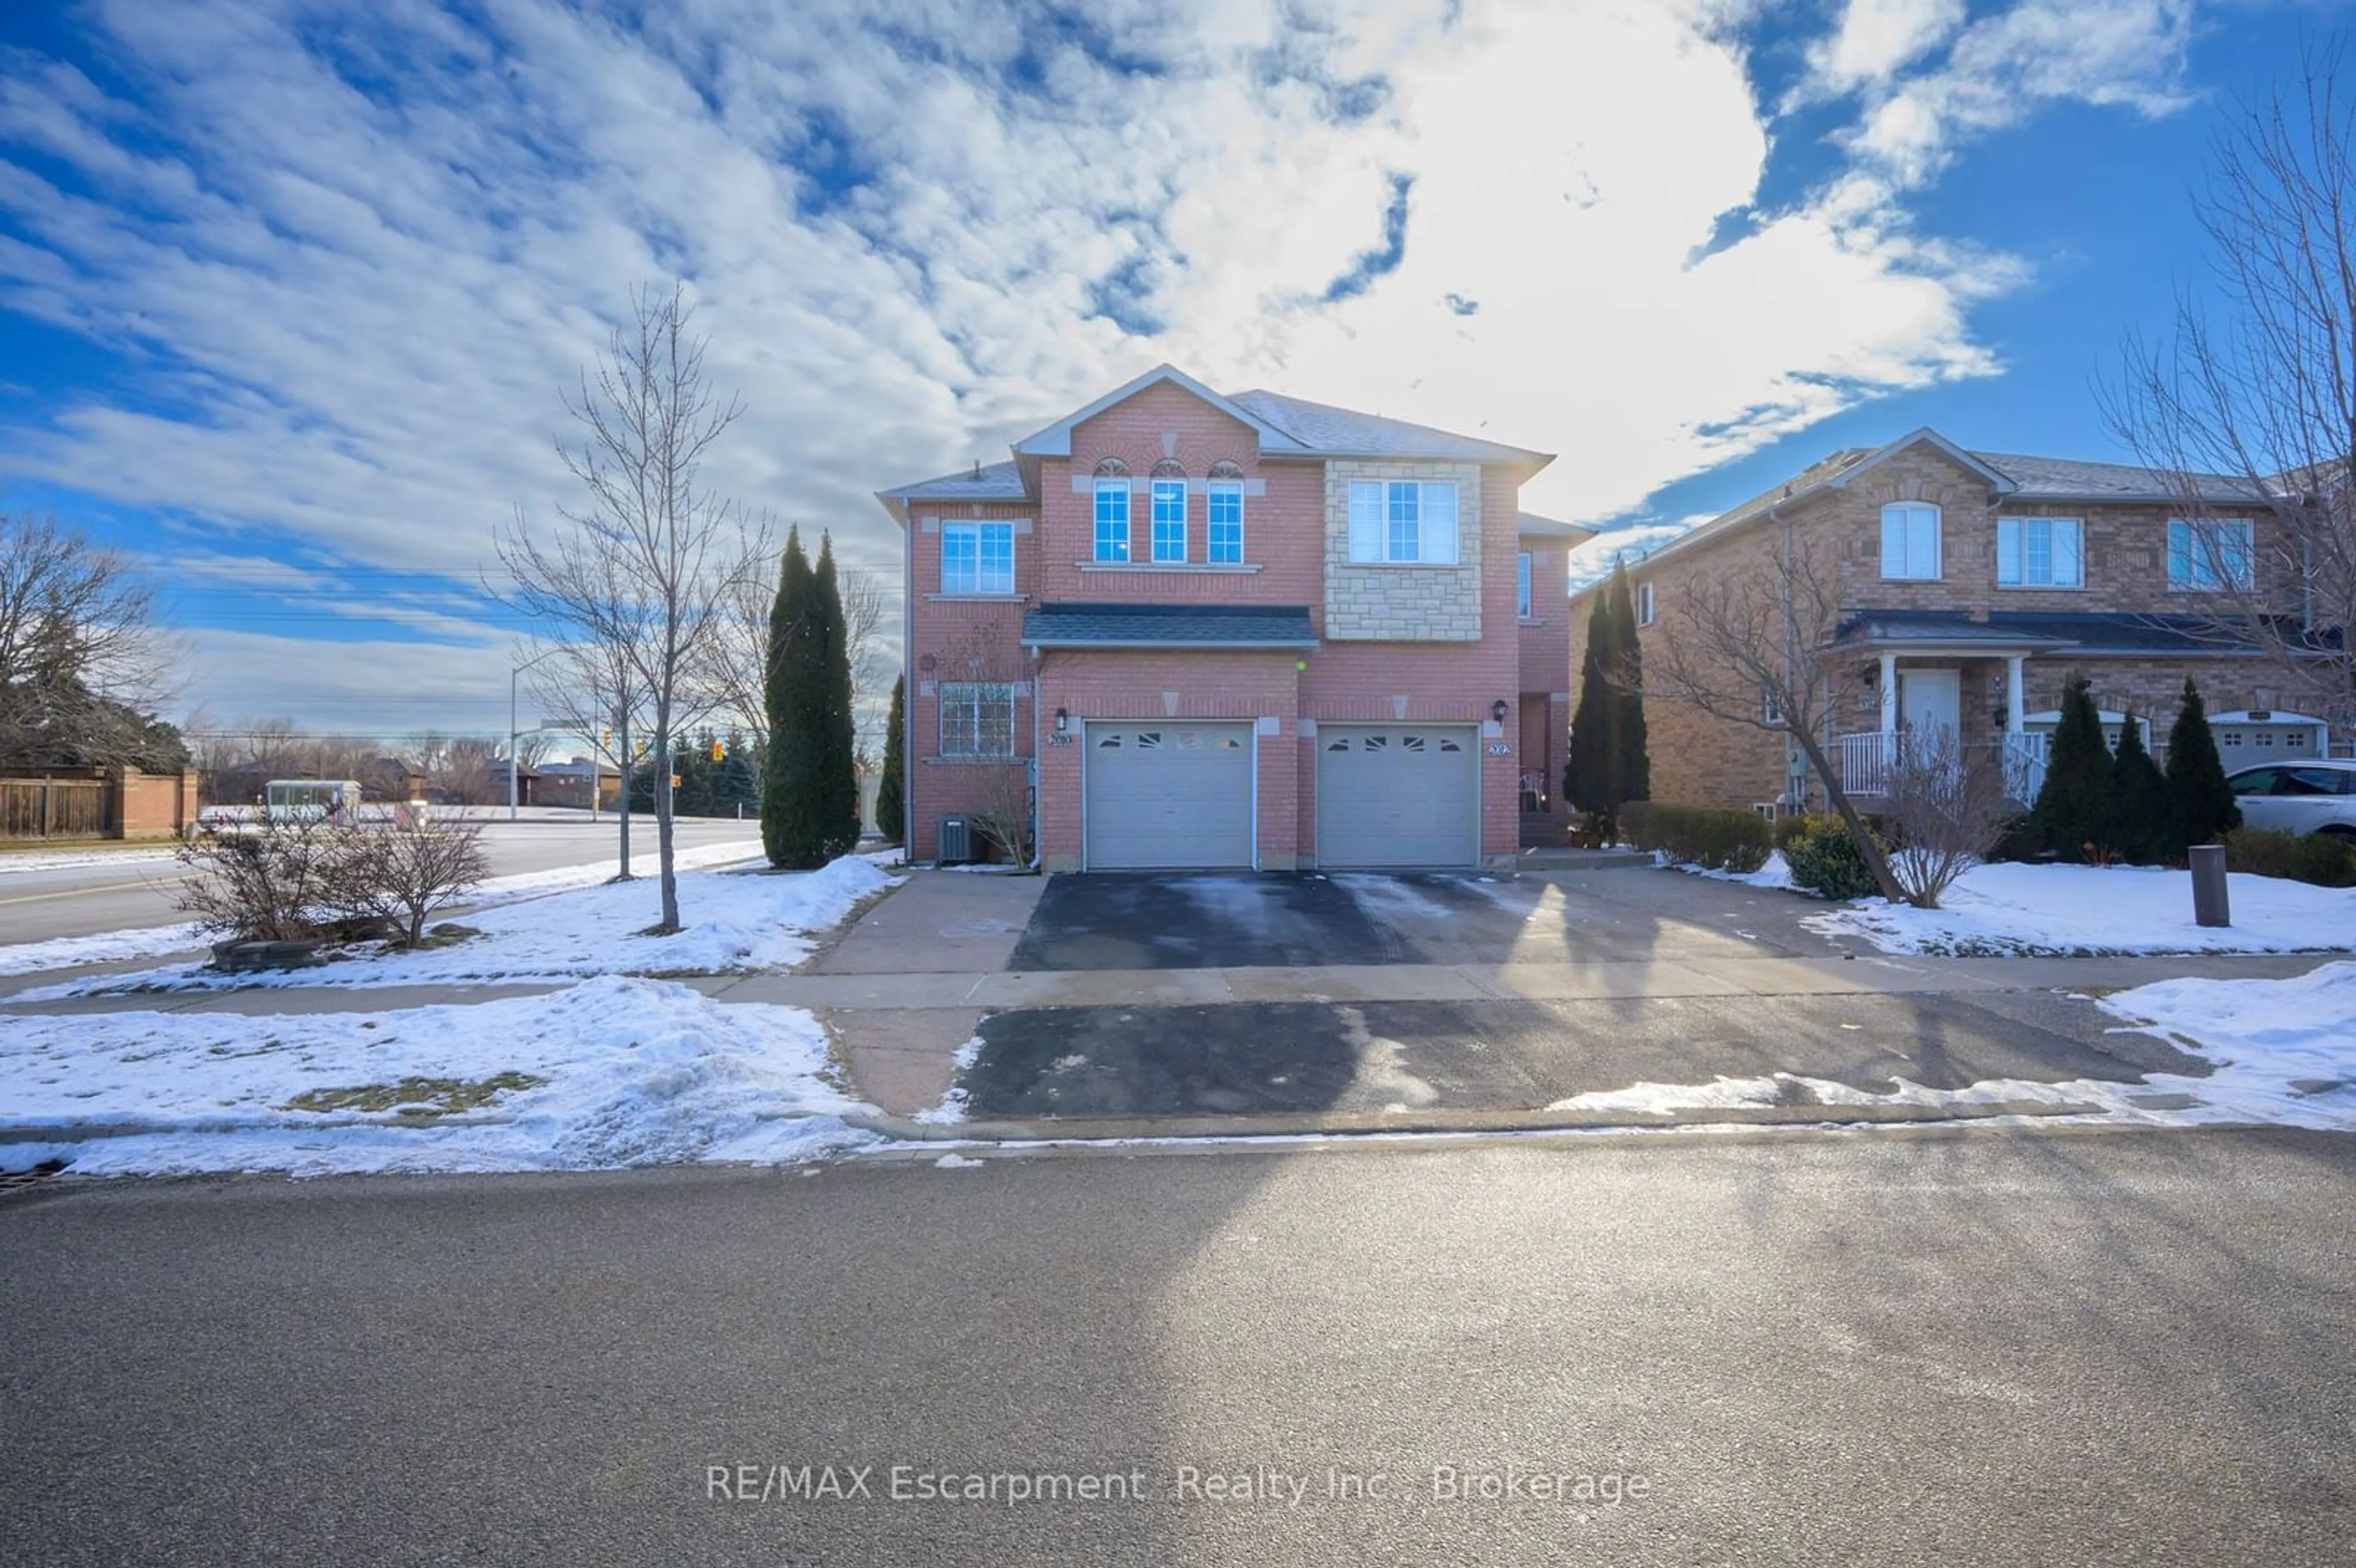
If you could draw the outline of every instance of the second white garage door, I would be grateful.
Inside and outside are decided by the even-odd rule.
[[[1253,859],[1253,742],[1250,724],[1183,722],[1120,724],[1090,722],[1085,729],[1086,863],[1089,869],[1248,868]]]
[[[1479,742],[1474,727],[1320,725],[1316,736],[1316,837],[1319,867],[1470,869],[1479,864]]]

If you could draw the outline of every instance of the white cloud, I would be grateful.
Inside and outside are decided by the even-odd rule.
[[[963,465],[1165,357],[1227,388],[1262,385],[1559,452],[1526,502],[1551,515],[1593,518],[1868,398],[1995,369],[1965,312],[2018,275],[2008,258],[1917,238],[1894,195],[1990,111],[1978,83],[2152,105],[2160,78],[2131,68],[2153,36],[2110,0],[2082,27],[2035,5],[1965,30],[1944,65],[1872,109],[1855,144],[1864,172],[1707,251],[1719,218],[1756,198],[1769,141],[1735,30],[1751,11],[1721,0],[1505,1],[1443,3],[1120,0],[1092,9],[1087,37],[1023,3],[695,0],[657,9],[643,37],[545,0],[515,0],[464,23],[423,0],[380,8],[378,30],[316,27],[301,0],[102,0],[85,13],[140,94],[134,106],[60,67],[0,82],[0,201],[22,242],[0,241],[0,304],[129,355],[145,397],[95,395],[44,421],[0,429],[0,460],[11,473],[215,524],[223,552],[286,530],[340,564],[477,575],[494,524],[562,496],[559,397],[635,283],[689,277],[720,381],[742,389],[749,412],[712,477],[784,519],[833,528],[845,562],[895,571],[899,538],[869,496],[876,488]],[[1831,55],[1847,69],[1910,59],[1940,7],[1883,5]],[[1394,176],[1412,180],[1405,260],[1354,297],[1317,304],[1330,283],[1378,247]],[[498,655],[458,651],[455,659],[498,685]],[[247,671],[277,656],[210,640]]]
[[[1821,85],[1837,91],[1886,79],[1943,41],[1965,20],[1966,9],[1964,0],[1847,0],[1834,33],[1810,50],[1809,61]]]
[[[1575,593],[1582,588],[1609,575],[1617,560],[1624,560],[1633,565],[1657,548],[1713,519],[1710,514],[1697,514],[1679,519],[1632,522],[1609,528],[1582,542],[1570,552],[1567,563],[1570,591]]]

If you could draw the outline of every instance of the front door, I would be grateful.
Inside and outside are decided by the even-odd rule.
[[[1924,669],[1900,671],[1901,726],[1926,744],[1939,744],[1933,737],[1944,736],[1947,744],[1953,742],[1960,729],[1960,673],[1954,670]]]

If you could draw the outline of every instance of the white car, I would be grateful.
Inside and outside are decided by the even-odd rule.
[[[2244,767],[2227,776],[2246,826],[2303,834],[2321,832],[2356,838],[2356,760],[2311,759]]]

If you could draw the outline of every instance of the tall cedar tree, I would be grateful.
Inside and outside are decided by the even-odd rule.
[[[1581,664],[1580,697],[1574,716],[1563,784],[1564,796],[1610,837],[1614,830],[1613,816],[1618,801],[1615,773],[1619,753],[1615,737],[1619,709],[1608,673],[1617,643],[1612,624],[1612,595],[1608,592],[1596,596]]]
[[[815,579],[795,528],[790,530],[781,562],[779,584],[769,621],[765,689],[768,737],[760,800],[764,850],[773,866],[802,868],[823,864],[822,832],[810,781],[816,776],[819,726],[817,713],[823,654],[823,628],[817,624]]]
[[[831,549],[830,532],[822,536],[814,584],[823,638],[821,645],[819,767],[815,785],[822,858],[830,859],[855,848],[862,832],[848,624],[841,596],[837,570]]]
[[[906,833],[903,773],[904,768],[905,675],[896,678],[891,695],[875,808],[877,832],[889,843],[905,844]]]
[[[2166,781],[2141,738],[2141,728],[2132,711],[2126,712],[2112,768],[2109,844],[2124,860],[2133,864],[2153,864],[2171,859],[2172,811]]]
[[[2086,677],[2074,677],[2064,688],[2058,724],[2050,741],[2047,773],[2031,812],[2031,830],[2040,847],[2066,861],[2078,861],[2108,848],[2113,763]]]
[[[2191,846],[2219,842],[2225,832],[2241,825],[2242,814],[2228,782],[2206,717],[2203,699],[2190,676],[2183,685],[2179,712],[2171,728],[2165,776],[2169,804],[2169,859],[2182,859]]]
[[[1614,732],[1617,803],[1650,799],[1647,736],[1642,693],[1642,651],[1631,586],[1623,563],[1616,561],[1609,595],[1612,603],[1612,625],[1614,642],[1614,661],[1610,670],[1615,688],[1616,711]]]

